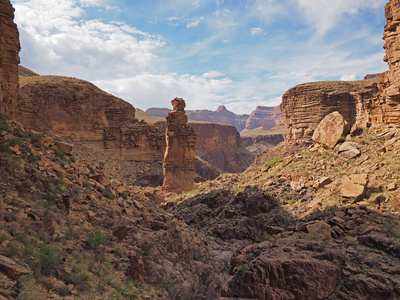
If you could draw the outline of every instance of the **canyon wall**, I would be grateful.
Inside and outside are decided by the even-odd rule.
[[[196,147],[196,153],[198,160],[196,164],[196,172],[203,177],[207,179],[212,179],[223,173],[236,173],[244,171],[251,163],[254,159],[254,155],[242,147],[240,136],[238,132],[234,126],[226,124],[191,122],[189,120],[189,125],[193,128],[198,138],[198,141]],[[163,121],[157,122],[155,124],[163,133],[166,129],[166,122]],[[204,162],[208,165],[209,166],[204,166]]]
[[[106,152],[120,156],[128,160],[137,161],[162,161],[165,147],[165,135],[155,127],[144,122],[139,122],[135,117],[135,108],[125,101],[104,92],[89,82],[73,78],[54,76],[35,76],[20,79],[20,95],[18,108],[15,115],[16,119],[26,126],[37,131],[51,130],[63,135],[71,141],[77,142],[90,148],[105,150]]]
[[[0,87],[0,114],[6,113],[13,116],[17,105],[18,93],[18,70],[20,45],[19,40],[19,33],[16,25],[13,20],[14,18],[14,9],[9,0],[4,0],[0,2]]]
[[[321,82],[315,82],[298,85],[290,89],[283,95],[282,100],[281,109],[286,128],[286,138],[288,141],[305,142],[310,142],[313,132],[322,119],[330,113],[337,111],[341,113],[347,122],[351,125],[355,124],[356,122],[361,124],[367,122],[369,118],[369,101],[378,93],[378,87],[379,77],[375,77],[367,80],[348,82],[341,81]]]
[[[384,60],[389,66],[389,70],[381,75],[381,80],[380,91],[378,97],[374,98],[370,106],[370,113],[369,117],[371,122],[375,122],[391,124],[397,124],[400,120],[400,53],[399,49],[400,35],[400,1],[396,0],[391,0],[385,7],[385,14],[387,21],[384,31],[383,39],[386,41],[384,47],[386,54]]]
[[[246,126],[245,129],[248,130],[254,129],[259,127],[268,128],[266,129],[272,128],[278,124],[278,123],[282,118],[282,114],[279,106],[271,107],[261,106],[257,106],[256,108],[250,115],[246,122]]]

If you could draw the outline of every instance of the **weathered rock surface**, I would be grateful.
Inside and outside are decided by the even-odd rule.
[[[92,84],[85,81],[73,78],[52,76],[36,76],[32,77],[21,78],[20,96],[17,110],[15,115],[16,119],[26,126],[37,131],[51,130],[63,135],[70,141],[77,142],[87,147],[105,151],[132,161],[162,161],[165,145],[165,136],[156,127],[139,121],[135,118],[135,108],[128,103],[101,90]]]
[[[374,94],[378,92],[378,84],[379,78],[372,78],[372,79],[350,82],[337,81],[327,82],[316,82],[303,84],[293,87],[284,94],[282,100],[281,109],[286,128],[286,139],[289,141],[303,141],[310,142],[312,136],[314,131],[323,118],[334,111],[338,111],[351,126],[355,123],[363,123],[367,118],[368,112],[366,106],[367,100],[372,98]]]
[[[358,144],[353,142],[345,142],[339,146],[339,156],[345,159],[351,159],[360,156],[361,154],[360,150],[358,148]]]
[[[380,122],[388,124],[397,124],[400,119],[400,78],[399,74],[400,66],[400,55],[398,50],[398,46],[400,35],[400,28],[399,24],[400,16],[400,7],[397,0],[390,0],[385,7],[385,15],[387,20],[383,38],[385,41],[384,50],[385,48],[386,55],[384,59],[389,65],[389,70],[381,75],[381,82],[379,94],[371,102],[369,120],[372,122]]]
[[[13,279],[16,279],[22,275],[33,274],[33,272],[29,267],[29,266],[19,264],[12,259],[11,258],[0,255],[0,271],[4,273],[8,276]]]
[[[248,130],[254,129],[260,127],[262,127],[268,129],[273,127],[277,125],[278,123],[282,118],[280,107],[278,106],[273,107],[257,106],[256,108],[250,115],[246,122],[246,126],[245,129]]]
[[[318,125],[313,134],[312,139],[313,141],[326,146],[332,149],[339,142],[341,138],[345,136],[349,133],[350,129],[349,123],[347,122],[339,112],[335,111],[326,116]]]
[[[2,114],[6,113],[13,116],[17,105],[18,93],[18,65],[20,61],[19,56],[20,47],[19,34],[17,27],[13,20],[14,18],[14,9],[9,0],[4,0],[0,2],[0,66],[0,113]]]
[[[170,192],[175,192],[179,193],[183,191],[189,191],[193,189],[194,185],[194,181],[195,159],[196,155],[195,150],[195,146],[197,142],[197,137],[193,129],[187,125],[188,119],[184,109],[186,105],[184,100],[180,98],[176,98],[171,101],[173,107],[173,111],[169,112],[166,118],[167,127],[166,134],[167,145],[165,153],[163,166],[164,172],[164,182],[162,188],[163,191]]]
[[[366,174],[356,174],[345,177],[342,184],[341,191],[342,200],[348,202],[346,201],[356,202],[364,198],[365,196],[366,190],[368,183],[368,175]]]

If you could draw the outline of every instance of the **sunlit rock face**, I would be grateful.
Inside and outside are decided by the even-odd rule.
[[[381,75],[381,82],[379,95],[373,100],[370,111],[370,121],[391,124],[397,124],[400,120],[400,53],[399,49],[400,35],[400,1],[396,0],[391,0],[385,7],[385,14],[387,21],[384,32],[383,38],[385,42],[384,48],[386,53],[384,60],[389,66],[389,70]]]
[[[165,136],[156,126],[139,121],[135,117],[135,108],[127,102],[105,92],[88,82],[74,78],[54,76],[35,76],[21,79],[20,96],[17,110],[15,115],[16,119],[26,126],[37,131],[50,130],[63,135],[70,141],[77,142],[87,147],[104,151],[132,161],[162,161],[165,147]]]
[[[349,124],[361,123],[365,122],[368,117],[368,105],[370,100],[378,91],[378,84],[379,78],[372,78],[372,79],[348,82],[341,81],[315,82],[298,85],[290,89],[283,95],[282,100],[281,109],[286,128],[286,138],[288,141],[303,142],[310,142],[314,131],[323,118],[334,111],[338,111]]]
[[[19,39],[19,35],[17,27],[13,20],[14,20],[14,9],[9,0],[0,1],[0,87],[0,113],[6,113],[13,116],[16,108],[18,95],[18,71],[20,44]]]
[[[167,192],[174,192],[189,191],[193,189],[194,185],[195,165],[196,153],[195,148],[197,141],[197,137],[194,131],[194,129],[187,125],[188,121],[184,108],[186,107],[185,101],[180,98],[176,98],[171,101],[173,107],[173,111],[169,112],[166,118],[167,125],[166,136],[166,141],[167,145],[165,153],[163,166],[164,170],[164,183],[161,189]]]

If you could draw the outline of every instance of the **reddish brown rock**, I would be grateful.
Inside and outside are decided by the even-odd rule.
[[[19,264],[12,259],[4,256],[0,254],[0,271],[5,274],[11,278],[16,279],[21,276],[24,275],[29,274],[33,274],[33,272],[28,266]]]
[[[245,130],[249,130],[261,127],[268,129],[272,128],[277,125],[282,118],[281,109],[280,111],[280,106],[270,107],[261,106],[257,106],[255,110],[252,112],[247,120]]]
[[[162,161],[165,145],[165,138],[162,132],[155,127],[144,122],[139,122],[135,117],[135,108],[130,104],[101,90],[89,82],[73,78],[54,76],[36,76],[32,77],[21,78],[20,98],[15,118],[29,128],[38,131],[51,130],[63,135],[70,141],[77,142],[87,147],[106,151],[132,161]]]
[[[164,170],[164,183],[161,190],[168,192],[178,192],[192,190],[194,186],[194,173],[196,153],[195,152],[195,146],[197,142],[197,137],[193,129],[187,125],[188,119],[184,109],[186,105],[184,100],[180,98],[176,98],[171,101],[173,107],[173,111],[169,112],[166,118],[167,124],[166,136],[167,144],[165,153],[163,166]]]
[[[14,10],[9,0],[4,0],[0,2],[0,66],[0,114],[6,113],[13,116],[17,105],[18,95],[18,70],[20,45],[19,38],[19,33],[16,25],[13,21],[14,17]]]
[[[400,120],[400,78],[399,74],[400,68],[400,55],[398,49],[400,34],[400,8],[398,0],[390,0],[385,7],[385,14],[387,21],[384,31],[383,39],[386,41],[384,47],[386,54],[384,60],[389,66],[389,70],[381,75],[381,82],[379,94],[378,96],[374,98],[371,104],[369,119],[372,122],[380,122],[390,124],[397,124]]]
[[[339,112],[335,111],[326,116],[318,125],[314,132],[312,137],[313,141],[326,146],[332,149],[339,142],[341,138],[349,133],[350,128],[349,124],[343,117]]]
[[[341,192],[342,200],[346,202],[350,201],[351,202],[356,202],[361,200],[365,197],[367,185],[368,185],[368,175],[366,174],[356,174],[345,177],[342,183]]]
[[[129,278],[140,283],[144,283],[144,264],[142,259],[140,259],[136,253],[132,253],[129,257],[130,264],[127,269],[126,274]]]
[[[310,142],[314,131],[323,118],[334,111],[338,111],[351,126],[355,123],[361,123],[365,122],[368,116],[367,103],[378,91],[378,84],[379,78],[372,78],[372,79],[350,82],[339,81],[323,82],[316,82],[303,84],[293,87],[284,94],[282,100],[281,109],[286,128],[286,139],[289,141],[303,141]]]

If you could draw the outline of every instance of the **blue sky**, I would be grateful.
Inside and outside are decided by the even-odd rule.
[[[177,96],[186,99],[188,109],[215,109],[221,104],[236,113],[250,113],[257,105],[270,106],[278,105],[284,92],[295,85],[306,82],[325,80],[357,80],[369,73],[384,72],[388,67],[383,61],[384,54],[382,36],[385,23],[384,7],[386,0],[144,0],[11,0],[16,10],[16,22],[20,31],[21,47],[21,64],[43,75],[61,75],[75,77],[87,80],[142,109],[153,107],[170,107],[170,100]]]

